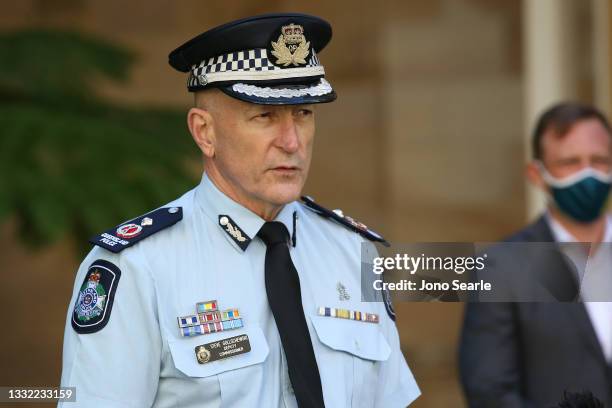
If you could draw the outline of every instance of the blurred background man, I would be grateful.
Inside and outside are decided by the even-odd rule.
[[[528,242],[578,242],[591,243],[588,265],[600,265],[588,270],[582,280],[569,267],[554,271],[557,281],[570,281],[575,293],[568,300],[578,297],[586,303],[471,303],[467,305],[460,349],[460,367],[462,384],[470,407],[534,407],[549,406],[562,397],[565,390],[589,390],[607,406],[612,403],[612,302],[588,302],[588,300],[610,300],[596,291],[610,281],[610,247],[599,243],[612,241],[612,219],[603,210],[610,189],[611,147],[610,125],[604,115],[593,107],[576,103],[562,103],[551,108],[540,116],[533,134],[533,160],[528,164],[526,173],[529,181],[545,192],[548,198],[547,210],[538,220],[511,237],[509,241]],[[589,277],[598,275],[606,275],[595,284],[589,283]]]

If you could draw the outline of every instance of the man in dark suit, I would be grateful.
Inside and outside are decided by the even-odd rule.
[[[556,297],[564,301],[578,299],[586,302],[512,303],[467,303],[460,348],[460,372],[462,385],[470,407],[551,407],[563,397],[565,391],[589,390],[607,406],[612,406],[612,302],[588,302],[590,291],[571,268],[556,266],[554,272],[560,281],[570,282],[575,296]],[[612,219],[602,211],[609,191],[612,156],[611,130],[606,118],[593,107],[572,103],[553,106],[540,117],[533,136],[533,160],[527,167],[527,178],[546,193],[548,198],[547,211],[535,222],[507,240],[518,242],[584,242],[593,243],[589,257],[599,259],[608,280],[612,278],[610,246],[598,244],[612,241]]]

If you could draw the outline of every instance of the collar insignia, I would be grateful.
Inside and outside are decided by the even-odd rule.
[[[228,215],[219,215],[219,224],[222,228],[225,233],[229,235],[236,244],[244,251],[248,246],[251,240],[251,238],[242,230],[238,226]]]

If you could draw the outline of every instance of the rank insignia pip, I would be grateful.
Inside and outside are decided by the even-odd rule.
[[[105,260],[96,260],[89,268],[86,274],[73,309],[72,318],[72,326],[75,331],[82,334],[93,333],[98,331],[105,327],[110,317],[115,293],[121,274],[121,272],[117,266]]]
[[[359,234],[370,241],[379,242],[386,246],[390,246],[390,244],[378,233],[370,229],[364,224],[355,220],[352,218],[343,214],[342,210],[330,210],[316,203],[313,198],[304,195],[301,199],[305,206],[309,209],[323,217],[331,219],[353,231]]]
[[[182,219],[182,209],[179,207],[171,207],[169,208],[161,208],[129,221],[115,228],[106,231],[90,239],[90,243],[97,245],[114,253],[117,253],[162,230],[173,225]]]
[[[307,42],[304,33],[304,28],[300,25],[294,24],[290,24],[281,27],[281,33],[276,42],[271,40],[271,53],[276,59],[275,64],[283,67],[296,66],[303,66],[307,64],[306,59],[310,52],[310,42]]]

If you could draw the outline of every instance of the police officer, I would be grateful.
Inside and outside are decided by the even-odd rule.
[[[361,244],[385,240],[361,223],[300,196],[309,168],[315,127],[314,104],[334,101],[336,97],[317,56],[331,38],[331,25],[318,17],[300,14],[272,14],[243,19],[214,28],[185,43],[170,54],[169,63],[178,70],[189,73],[188,89],[195,93],[195,105],[188,113],[189,130],[204,156],[204,173],[200,185],[167,205],[115,227],[91,239],[95,245],[78,270],[66,324],[63,359],[62,386],[75,386],[78,407],[405,407],[421,394],[402,354],[390,302],[362,302],[360,284]]]

